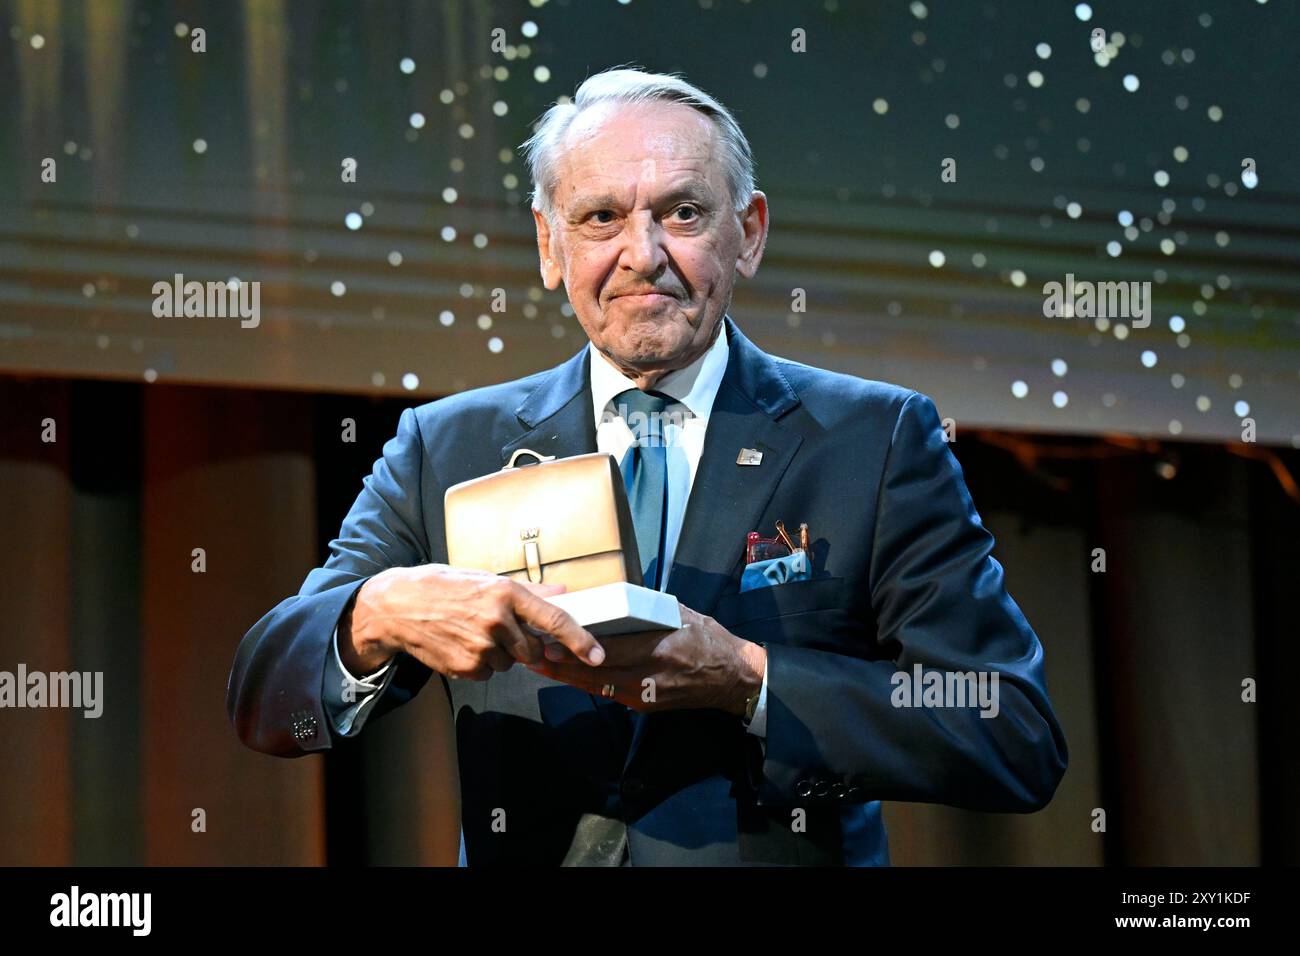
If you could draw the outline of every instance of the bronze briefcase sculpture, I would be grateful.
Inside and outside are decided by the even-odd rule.
[[[559,459],[519,448],[501,471],[459,483],[447,489],[444,504],[449,565],[486,571],[521,581],[565,585],[569,592],[619,582],[643,585],[636,538],[621,471],[611,454],[593,453]],[[515,467],[521,455],[535,456],[537,464]]]

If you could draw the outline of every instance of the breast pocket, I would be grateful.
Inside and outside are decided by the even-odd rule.
[[[796,581],[752,589],[747,591],[723,596],[719,601],[712,616],[725,627],[729,628],[755,622],[826,610],[842,609],[844,579],[840,577],[828,577],[802,581]]]

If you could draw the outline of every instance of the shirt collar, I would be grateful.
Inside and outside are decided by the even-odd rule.
[[[688,366],[668,372],[652,389],[670,396],[686,407],[693,416],[707,421],[727,365],[729,344],[725,320],[719,320],[720,327],[711,346]],[[636,387],[634,382],[617,368],[589,341],[591,388],[595,421],[598,427],[608,407],[615,397],[631,387]]]

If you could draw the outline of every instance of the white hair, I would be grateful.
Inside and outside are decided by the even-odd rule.
[[[547,218],[551,218],[554,189],[554,149],[573,120],[582,110],[600,103],[613,102],[632,104],[659,101],[686,105],[708,117],[718,131],[722,146],[724,170],[736,213],[743,212],[748,207],[754,188],[754,163],[749,143],[733,116],[720,102],[675,74],[653,74],[637,68],[616,67],[591,76],[578,87],[572,102],[558,101],[545,112],[535,126],[533,135],[522,145],[533,186],[531,202]]]

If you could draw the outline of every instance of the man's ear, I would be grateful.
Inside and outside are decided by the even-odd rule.
[[[741,249],[736,265],[736,271],[746,278],[752,278],[756,273],[764,251],[769,228],[769,217],[767,200],[763,192],[754,190],[748,207],[743,215],[741,223],[743,235]]]
[[[546,289],[552,291],[558,288],[564,274],[558,258],[557,241],[546,218],[536,206],[531,208],[535,219],[541,278]]]

